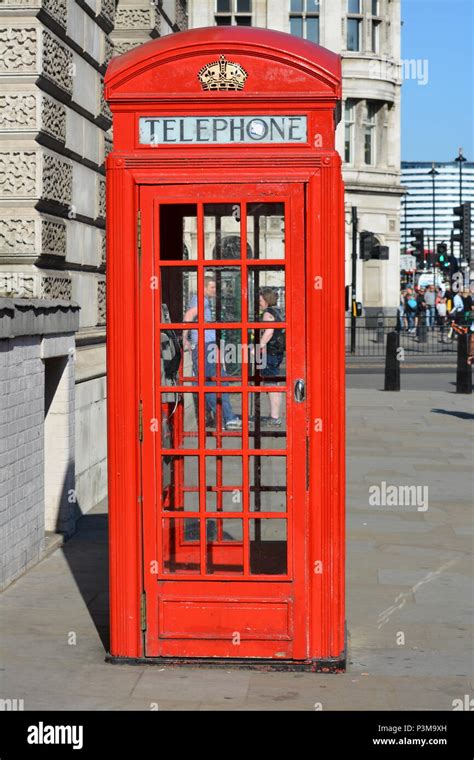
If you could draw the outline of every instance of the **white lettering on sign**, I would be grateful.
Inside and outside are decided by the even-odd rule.
[[[139,142],[143,145],[193,144],[272,143],[307,143],[307,117],[295,115],[289,116],[264,116],[253,116],[205,117],[201,116],[169,117],[140,117],[139,122]]]

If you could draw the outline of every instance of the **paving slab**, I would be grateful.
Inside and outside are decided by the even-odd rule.
[[[392,394],[359,388],[348,390],[347,579],[347,618],[348,668],[345,674],[326,674],[274,672],[189,667],[113,665],[104,662],[108,636],[107,505],[105,501],[81,519],[75,536],[22,576],[3,593],[0,602],[1,675],[2,697],[24,698],[26,710],[75,710],[242,711],[389,710],[452,710],[453,701],[473,692],[470,652],[472,645],[472,457],[469,450],[471,398],[450,392],[413,390]],[[423,513],[412,507],[371,506],[368,488],[383,482],[396,485],[428,485],[428,509]]]

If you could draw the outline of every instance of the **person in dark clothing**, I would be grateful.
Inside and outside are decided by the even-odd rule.
[[[268,382],[272,384],[276,383],[275,379],[278,375],[285,351],[285,330],[281,328],[273,328],[269,326],[261,332],[260,341],[260,349],[265,349],[266,359],[265,366],[260,371],[261,376]],[[277,306],[277,295],[272,288],[263,288],[260,293],[259,303],[262,311],[262,320],[268,323],[284,321],[284,318]],[[279,428],[282,424],[280,413],[283,393],[269,392],[270,410],[270,417],[263,420],[270,426]]]

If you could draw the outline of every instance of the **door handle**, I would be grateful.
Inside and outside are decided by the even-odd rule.
[[[295,381],[294,392],[294,398],[296,402],[300,403],[305,400],[305,383],[303,379],[299,379]]]

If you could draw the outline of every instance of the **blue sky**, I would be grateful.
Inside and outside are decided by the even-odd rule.
[[[428,60],[427,84],[423,85],[410,78],[404,80],[402,91],[402,161],[450,161],[457,155],[458,147],[462,145],[466,159],[474,162],[474,115],[473,111],[474,79],[473,49],[474,45],[474,0],[401,0],[402,30],[402,57],[404,61],[414,59],[419,60],[419,77],[422,82],[425,71],[423,61]]]

